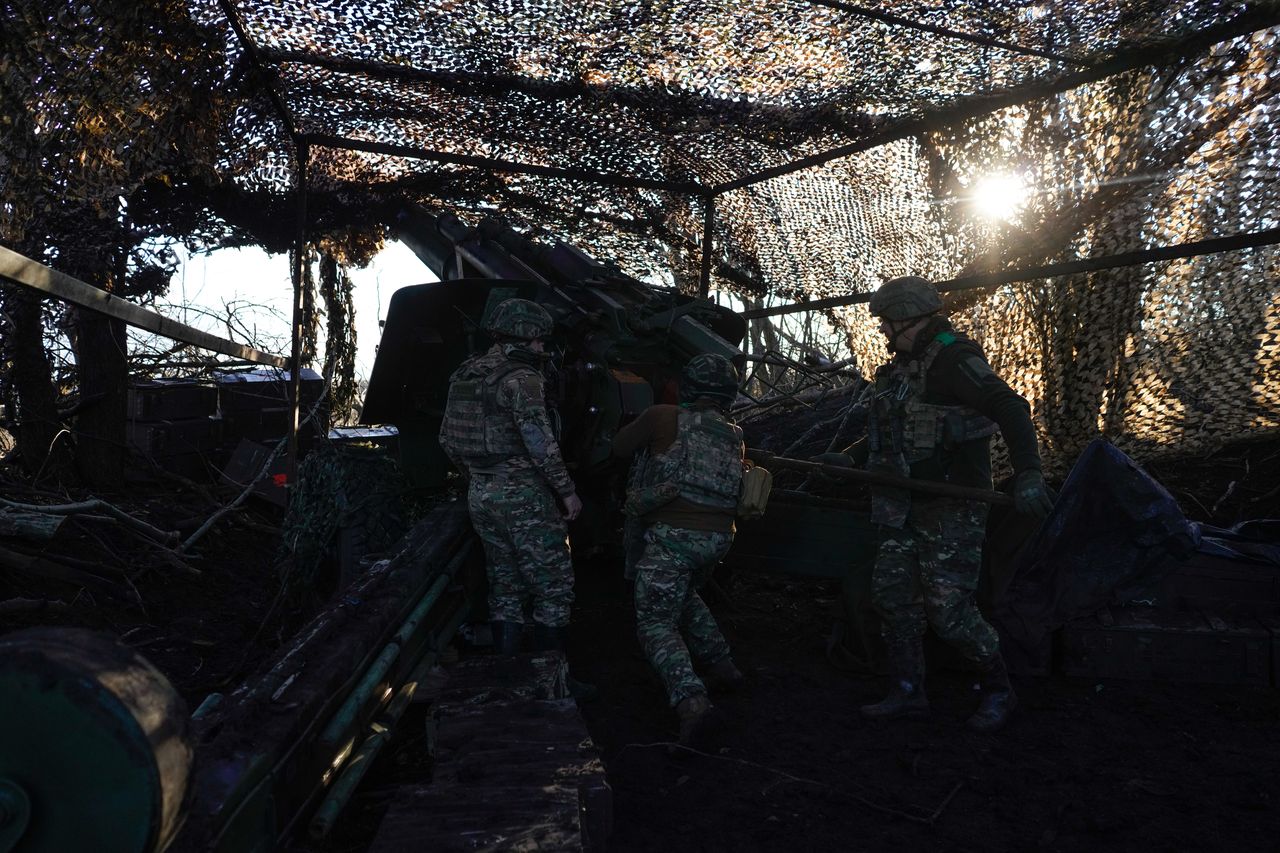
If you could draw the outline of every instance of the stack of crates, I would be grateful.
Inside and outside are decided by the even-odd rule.
[[[223,433],[229,449],[235,449],[243,439],[262,444],[273,444],[288,434],[291,413],[290,400],[291,372],[267,367],[249,371],[221,373],[215,376],[218,410],[223,422]],[[304,419],[323,394],[323,379],[315,371],[304,368],[300,374],[300,421]],[[299,446],[304,452],[328,432],[328,412],[322,403],[313,420],[299,425]]]
[[[202,478],[208,475],[208,464],[216,463],[222,444],[222,422],[218,415],[218,390],[213,384],[189,379],[142,381],[129,389],[127,434],[130,445],[163,469],[192,478]]]

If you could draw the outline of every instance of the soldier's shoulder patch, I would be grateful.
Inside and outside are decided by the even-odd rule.
[[[531,369],[520,369],[509,375],[505,383],[510,387],[517,388],[523,393],[541,395],[543,387],[543,380],[541,374]]]
[[[996,376],[985,359],[977,355],[969,355],[959,361],[958,366],[963,374],[977,384],[981,384]]]

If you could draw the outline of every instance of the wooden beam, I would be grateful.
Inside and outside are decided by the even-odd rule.
[[[288,362],[281,356],[260,351],[211,334],[163,316],[37,262],[0,245],[0,278],[123,321],[132,326],[205,349],[253,362],[285,368]]]

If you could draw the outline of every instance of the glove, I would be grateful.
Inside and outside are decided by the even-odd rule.
[[[820,454],[810,457],[809,461],[816,463],[840,467],[851,468],[855,467],[853,459],[843,452],[829,452]]]
[[[1053,507],[1053,500],[1045,483],[1042,473],[1035,469],[1023,470],[1015,477],[1013,489],[1014,508],[1020,513],[1042,520],[1049,515]]]

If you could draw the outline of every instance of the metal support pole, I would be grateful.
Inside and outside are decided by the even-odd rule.
[[[704,228],[702,242],[699,296],[705,300],[709,295],[713,242],[713,233],[715,206],[715,195],[704,195],[703,199],[704,207]]]
[[[940,293],[996,287],[1001,285],[1043,280],[1049,278],[1120,268],[1280,244],[1280,227],[1255,232],[1243,233],[1140,250],[1023,268],[973,274],[934,283]],[[873,291],[743,311],[738,315],[748,320],[771,316],[840,307],[869,302]]]
[[[297,163],[296,216],[293,274],[294,299],[293,306],[289,393],[290,411],[287,454],[288,483],[292,487],[296,485],[298,462],[298,436],[300,401],[301,350],[304,318],[303,313],[304,268],[307,240],[307,193],[309,145],[305,139],[298,139],[296,143]]]

